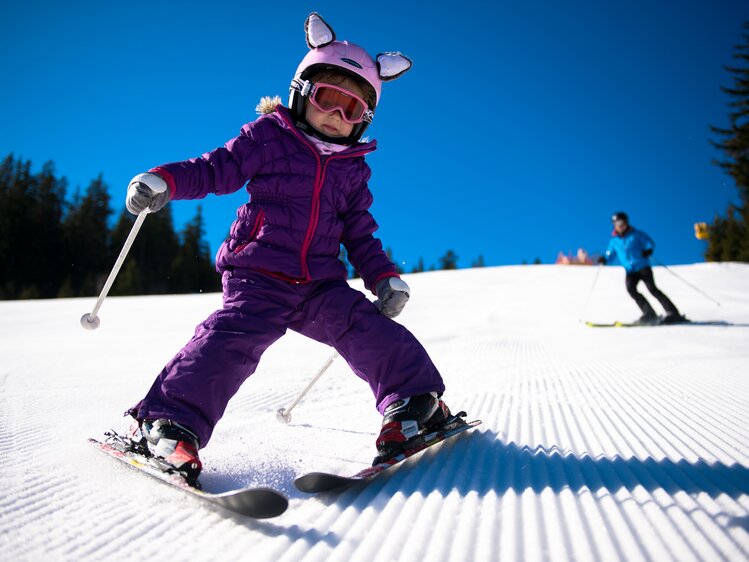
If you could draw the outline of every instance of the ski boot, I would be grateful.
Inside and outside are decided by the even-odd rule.
[[[447,405],[441,400],[435,391],[398,400],[390,405],[385,409],[383,422],[380,433],[376,441],[376,446],[378,453],[373,462],[373,466],[391,459],[403,451],[412,447],[420,442],[422,435],[436,429],[440,428],[453,418]]]
[[[659,322],[662,324],[675,324],[687,322],[687,318],[683,315],[678,312],[670,312]]]
[[[150,420],[141,420],[135,419],[128,430],[127,437],[130,441],[134,451],[144,455],[156,464],[162,470],[179,472],[186,478],[187,482],[194,486],[198,486],[198,479],[202,466],[198,455],[199,443],[197,437],[186,427],[166,419]]]
[[[638,325],[653,325],[659,323],[659,317],[653,312],[645,312],[641,317],[636,320],[633,324]]]

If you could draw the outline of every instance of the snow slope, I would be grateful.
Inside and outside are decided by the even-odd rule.
[[[93,306],[94,299],[0,302],[0,560],[168,560],[336,561],[589,560],[749,560],[749,265],[702,264],[655,269],[658,284],[692,320],[723,323],[647,328],[590,328],[578,322],[597,271],[594,267],[554,266],[505,267],[407,275],[414,296],[400,319],[421,339],[447,380],[447,404],[485,422],[476,431],[427,452],[376,481],[335,496],[310,498],[292,489],[293,477],[308,470],[353,472],[370,462],[379,419],[366,386],[339,359],[294,411],[291,425],[277,423],[275,410],[290,403],[332,351],[291,333],[264,355],[259,370],[238,393],[204,453],[204,486],[212,492],[245,485],[270,485],[290,495],[290,509],[280,517],[262,522],[223,512],[128,469],[87,446],[86,437],[127,426],[120,414],[145,393],[159,369],[189,338],[195,325],[221,304],[219,294],[108,299],[100,311],[102,325],[95,333],[81,330],[78,319]],[[634,319],[638,311],[624,291],[622,268],[603,268],[589,303],[587,318],[600,321]],[[670,273],[674,272],[722,303],[719,308]]]

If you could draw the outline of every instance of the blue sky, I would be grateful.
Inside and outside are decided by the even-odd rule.
[[[0,91],[0,154],[30,159],[37,169],[49,159],[74,188],[85,188],[100,172],[111,189],[115,211],[120,212],[129,178],[158,164],[196,156],[223,144],[255,117],[254,108],[261,95],[278,94],[286,101],[289,80],[307,50],[302,25],[309,12],[318,11],[342,38],[358,43],[373,53],[398,49],[414,59],[413,70],[386,86],[370,133],[380,148],[368,158],[380,238],[408,272],[422,256],[427,267],[452,248],[465,268],[481,254],[488,265],[515,264],[527,260],[553,261],[559,251],[603,251],[609,238],[611,212],[622,209],[657,241],[656,257],[667,264],[701,262],[705,243],[694,239],[693,222],[711,219],[737,197],[731,179],[711,162],[720,155],[710,144],[710,125],[727,126],[728,98],[719,87],[732,85],[725,66],[732,63],[733,47],[741,41],[741,23],[749,18],[749,2],[736,0],[596,2],[528,1],[405,2],[394,5],[341,2],[287,2],[282,7],[252,2],[5,2],[0,9],[0,70],[4,83]],[[212,253],[226,235],[236,209],[247,198],[243,190],[231,196],[171,204],[177,226],[194,216],[197,204],[202,204]]]

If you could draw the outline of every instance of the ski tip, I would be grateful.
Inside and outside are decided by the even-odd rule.
[[[618,323],[614,322],[613,323],[597,322],[589,321],[585,321],[585,325],[589,327],[614,327],[618,326]]]
[[[351,484],[353,480],[350,478],[328,473],[318,472],[313,472],[302,475],[294,480],[295,487],[300,491],[306,493],[317,493],[337,490]]]
[[[252,513],[247,514],[258,519],[267,519],[271,517],[277,517],[289,508],[289,500],[282,494],[269,488],[258,488],[251,491],[255,498],[255,508]]]
[[[287,510],[289,501],[286,496],[270,488],[255,488],[248,490],[242,490],[235,494],[231,494],[223,495],[220,501],[216,502],[238,513],[257,519],[263,519],[276,517],[282,514]]]

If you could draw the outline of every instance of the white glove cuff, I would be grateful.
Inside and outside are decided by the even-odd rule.
[[[390,288],[394,291],[404,292],[410,295],[410,289],[406,282],[399,278],[395,277],[391,277],[388,279]]]
[[[152,173],[142,173],[137,175],[131,180],[130,185],[137,182],[143,183],[149,187],[154,193],[162,193],[168,190],[167,182],[161,177]]]

